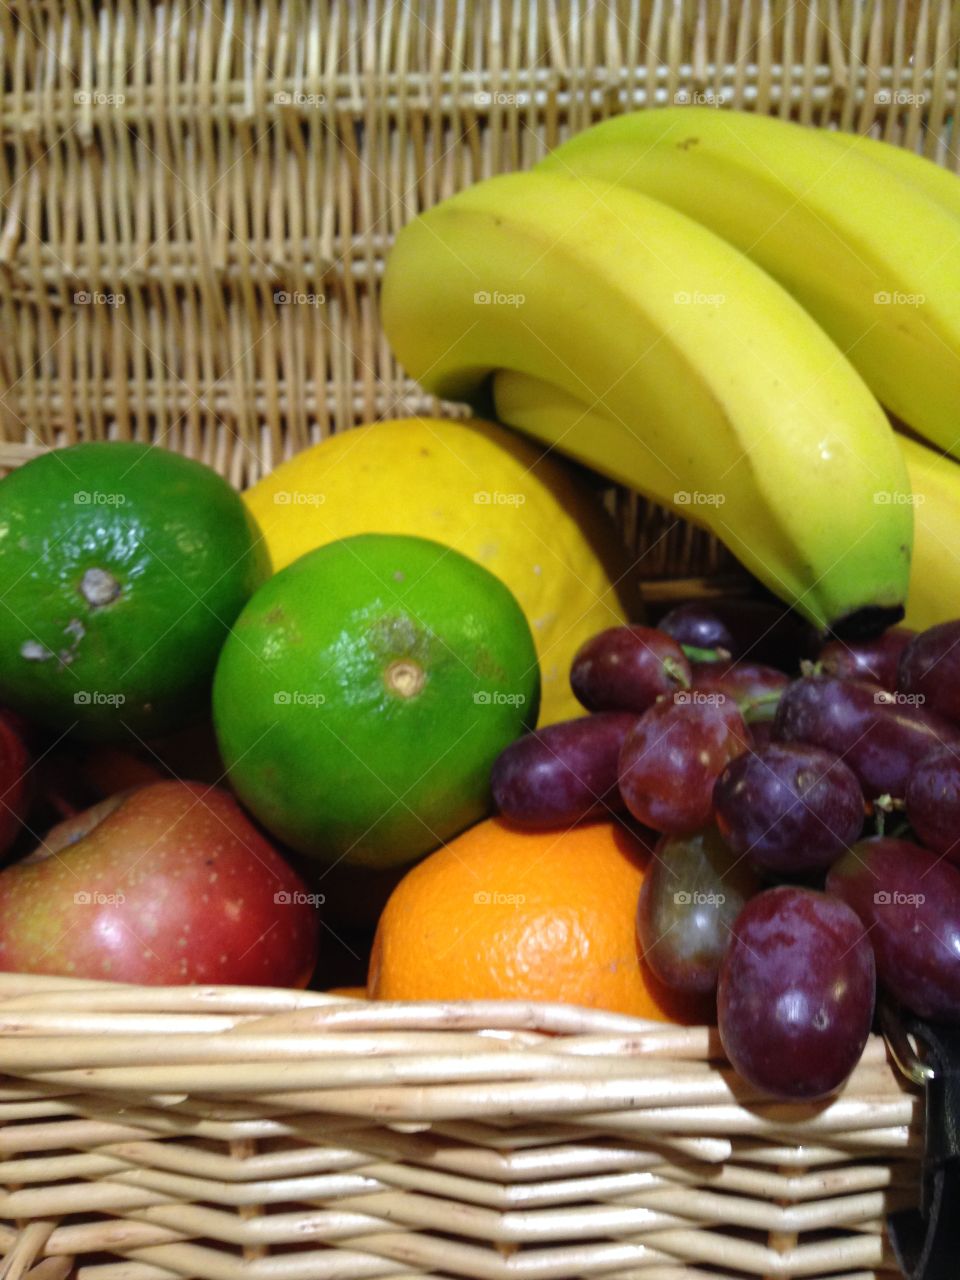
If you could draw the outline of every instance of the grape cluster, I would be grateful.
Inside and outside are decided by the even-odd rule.
[[[918,1015],[960,1023],[960,619],[918,633],[899,627],[864,642],[819,644],[807,627],[771,604],[690,603],[670,611],[657,626],[616,626],[588,640],[572,662],[571,687],[589,715],[532,733],[505,748],[492,771],[493,797],[504,819],[529,827],[558,827],[607,815],[642,825],[653,852],[637,908],[638,949],[654,976],[680,993],[716,996],[717,1022],[725,1053],[748,1083],[777,1096],[795,1099],[825,1097],[843,1085],[858,1062],[873,1022],[877,989]]]

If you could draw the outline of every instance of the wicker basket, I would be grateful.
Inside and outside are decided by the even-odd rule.
[[[732,105],[877,133],[946,162],[957,89],[960,10],[955,2],[658,0],[438,0],[420,3],[174,0],[12,2],[0,7],[3,65],[0,239],[0,467],[74,439],[111,436],[150,440],[207,460],[240,485],[327,433],[379,416],[438,409],[398,369],[377,326],[376,289],[392,233],[418,210],[484,174],[528,164],[563,137],[601,117],[705,89]],[[898,1274],[883,1232],[887,1212],[916,1202],[922,1102],[897,1076],[876,1038],[842,1096],[822,1107],[778,1105],[757,1097],[725,1066],[713,1031],[656,1026],[556,1005],[372,1005],[303,992],[210,988],[152,989],[0,976],[0,1082],[3,1280],[174,1280],[344,1280],[355,1277],[637,1277],[872,1277]],[[628,494],[610,497],[652,581],[701,576],[714,585],[733,565],[716,544]]]

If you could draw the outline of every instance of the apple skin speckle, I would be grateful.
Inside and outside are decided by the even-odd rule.
[[[306,986],[317,959],[319,919],[303,881],[252,823],[229,792],[199,784],[164,780],[141,788],[108,805],[82,813],[53,829],[46,841],[57,853],[18,863],[0,872],[0,971],[58,974],[144,984],[189,984],[214,980],[233,985]]]

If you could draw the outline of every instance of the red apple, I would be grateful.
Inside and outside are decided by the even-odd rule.
[[[15,719],[5,711],[0,711],[0,855],[6,852],[14,842],[27,815],[31,796],[30,777],[31,759]]]
[[[0,970],[64,975],[147,984],[205,983],[286,986],[306,986],[316,964],[319,924],[314,902],[303,881],[259,832],[229,793],[195,783],[162,781],[110,798],[55,827],[39,850],[0,873]]]

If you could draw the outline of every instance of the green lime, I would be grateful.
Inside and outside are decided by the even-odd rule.
[[[237,794],[270,831],[295,849],[323,860],[386,867],[410,862],[485,815],[489,807],[489,771],[500,750],[537,720],[540,669],[526,617],[507,586],[479,564],[441,544],[416,537],[372,534],[341,539],[304,555],[263,585],[243,610],[223,650],[214,681],[214,719],[222,755]]]
[[[207,713],[210,683],[220,647],[242,606],[270,570],[257,526],[236,492],[209,467],[165,450],[131,442],[90,442],[41,455],[0,480],[0,699],[40,722],[93,739],[121,738],[129,731],[144,735],[176,727]]]

